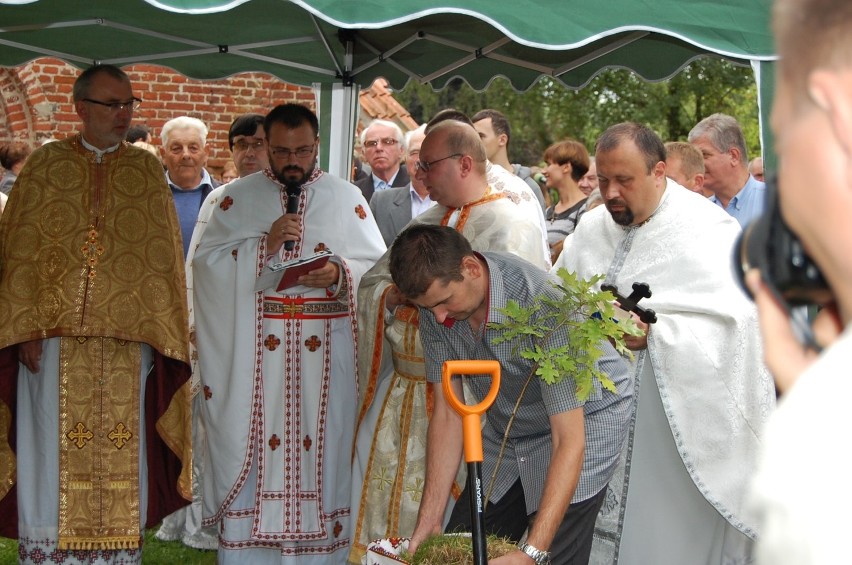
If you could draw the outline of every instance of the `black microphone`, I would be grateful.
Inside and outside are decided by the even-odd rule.
[[[297,179],[286,183],[287,202],[286,209],[286,213],[291,214],[298,213],[300,197],[302,190],[302,185]],[[292,251],[295,246],[295,240],[289,240],[284,243],[284,249],[287,251]]]

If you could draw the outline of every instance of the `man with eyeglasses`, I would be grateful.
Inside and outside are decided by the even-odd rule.
[[[237,117],[231,124],[228,135],[228,141],[232,156],[232,160],[237,169],[238,179],[268,168],[269,164],[265,133],[263,128],[264,116],[260,114],[249,113]],[[210,216],[217,205],[224,186],[219,186],[207,194],[199,212],[188,250],[187,263],[191,263],[191,258]],[[188,273],[188,280],[191,280],[191,273]]]
[[[361,277],[385,251],[385,245],[364,196],[351,184],[317,168],[319,125],[315,114],[303,105],[285,104],[272,109],[263,122],[271,168],[226,184],[203,234],[192,263],[195,323],[202,391],[201,412],[208,436],[202,485],[205,524],[219,526],[219,563],[256,563],[345,564],[351,537],[351,451],[354,432],[357,390],[355,359],[355,298]],[[309,256],[325,249],[334,253],[326,264],[299,277],[296,286],[278,291],[274,288],[255,290],[257,277],[269,263]],[[295,213],[288,211],[288,184],[301,186]]]
[[[229,130],[228,139],[233,161],[236,166],[239,177],[244,177],[269,167],[269,162],[266,147],[266,139],[263,127],[264,116],[257,114],[245,114],[236,118],[232,123]]]
[[[0,306],[0,397],[17,422],[10,439],[6,425],[0,426],[0,460],[9,465],[0,465],[0,530],[4,536],[18,536],[20,562],[140,563],[143,528],[158,523],[164,516],[189,502],[190,434],[185,389],[189,376],[188,330],[179,224],[161,165],[151,153],[123,142],[137,105],[128,76],[115,66],[101,65],[83,71],[73,86],[74,107],[82,122],[80,134],[37,148],[22,170],[0,225]],[[18,466],[16,490],[19,513],[15,514],[14,464],[16,456]]]
[[[369,177],[359,180],[355,183],[361,190],[365,198],[369,202],[375,192],[395,187],[406,187],[410,181],[409,174],[401,164],[405,151],[405,147],[403,135],[401,128],[393,122],[385,120],[375,120],[361,132],[361,141],[364,155],[372,171]]]
[[[359,563],[369,541],[389,535],[409,536],[413,533],[420,501],[419,491],[413,496],[409,485],[422,484],[425,477],[425,452],[429,397],[420,335],[418,310],[401,297],[390,276],[388,253],[363,277],[358,298],[359,346],[359,421],[354,468],[356,491],[352,501],[361,501],[350,563]],[[427,134],[420,147],[416,178],[425,185],[436,205],[413,219],[410,225],[420,223],[453,227],[468,239],[476,251],[503,251],[522,257],[543,270],[549,270],[549,256],[539,219],[542,210],[527,189],[531,201],[525,203],[519,194],[489,182],[485,149],[477,132],[471,125],[450,119],[427,127]],[[383,484],[382,476],[394,477],[392,486]]]
[[[386,244],[390,246],[398,233],[415,217],[429,209],[434,204],[424,184],[415,178],[416,164],[419,160],[420,146],[425,136],[425,124],[414,130],[407,132],[405,136],[406,153],[405,160],[405,167],[412,181],[407,186],[388,189],[374,193],[370,201],[370,205]]]

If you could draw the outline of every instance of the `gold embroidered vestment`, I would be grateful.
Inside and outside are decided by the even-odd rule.
[[[60,337],[60,443],[59,450],[60,492],[60,549],[126,548],[139,547],[140,516],[139,481],[140,369],[140,344],[147,344],[160,355],[188,364],[188,330],[182,246],[176,214],[160,165],[146,152],[125,144],[99,158],[81,145],[79,136],[47,145],[34,153],[21,173],[0,225],[0,349],[27,341]],[[156,423],[162,441],[184,461],[180,490],[189,493],[189,439],[188,397],[182,389],[174,394],[167,415]],[[0,499],[7,494],[14,480],[14,469],[4,465],[0,470]],[[5,426],[0,428],[0,459],[13,460]]]

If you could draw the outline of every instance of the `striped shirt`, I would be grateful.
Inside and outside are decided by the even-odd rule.
[[[549,416],[583,406],[586,444],[582,470],[572,501],[581,502],[600,492],[611,479],[626,439],[633,403],[633,382],[627,364],[607,341],[598,364],[614,382],[619,394],[602,390],[597,380],[585,405],[576,398],[574,379],[567,377],[555,385],[547,385],[535,376],[526,391],[513,424],[490,501],[498,502],[519,477],[523,485],[528,514],[538,511],[552,450]],[[500,334],[490,324],[504,322],[506,318],[498,309],[505,308],[508,299],[514,299],[522,306],[530,306],[537,296],[543,294],[559,297],[562,292],[551,285],[554,278],[522,259],[508,254],[488,252],[480,254],[489,266],[489,287],[487,324],[482,335],[475,335],[466,321],[457,322],[450,327],[437,323],[431,311],[420,308],[420,327],[428,381],[440,383],[443,361],[461,359],[499,360],[501,367],[501,385],[499,394],[488,412],[483,431],[484,461],[482,467],[484,484],[488,485],[493,474],[503,435],[515,404],[532,367],[532,362],[512,352],[519,342],[495,344],[492,339]],[[467,381],[478,402],[484,398],[490,386],[490,379],[474,378]],[[567,332],[557,332],[548,345],[555,347],[567,344]]]

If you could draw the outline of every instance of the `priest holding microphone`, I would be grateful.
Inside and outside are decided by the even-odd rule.
[[[385,251],[385,245],[365,198],[355,186],[321,171],[316,165],[319,142],[317,117],[311,110],[296,103],[276,106],[264,120],[271,169],[229,183],[209,221],[193,261],[194,295],[197,340],[203,392],[202,413],[209,436],[202,482],[205,523],[220,528],[220,563],[345,563],[350,542],[351,448],[355,423],[356,382],[354,301],[361,277]],[[278,292],[273,288],[255,292],[256,279],[268,265],[324,251],[334,253],[324,266],[299,277],[298,284]]]

